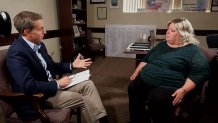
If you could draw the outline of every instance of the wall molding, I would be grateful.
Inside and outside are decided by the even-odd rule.
[[[195,30],[195,35],[198,36],[206,36],[212,34],[218,34],[218,30]],[[93,31],[91,32],[100,33],[105,33],[105,28],[93,27],[89,27],[87,28]],[[159,35],[165,35],[165,34],[167,30],[168,29],[157,29],[156,34]]]
[[[46,36],[45,34],[44,39],[46,39],[60,37],[60,36],[68,34],[68,31],[54,30],[48,30]],[[14,33],[9,36],[7,37],[2,38],[4,37],[0,37],[0,46],[10,45],[14,40],[14,39],[18,37],[20,35],[18,33]]]
[[[47,33],[44,38],[45,39],[60,37],[66,35],[68,35],[72,33],[72,30],[47,30]],[[0,37],[0,46],[10,45],[16,37],[20,36],[19,35],[18,33],[14,33],[9,36],[10,37],[6,37],[4,38]],[[195,35],[198,36],[206,36],[212,34],[218,34],[218,30],[195,30]],[[105,33],[105,28],[97,27],[88,27],[92,32],[97,33]],[[168,29],[157,29],[157,30],[156,34],[159,35],[165,35],[165,34],[167,30]]]

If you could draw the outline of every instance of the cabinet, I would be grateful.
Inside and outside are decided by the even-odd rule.
[[[59,22],[59,27],[61,35],[60,38],[61,58],[62,61],[65,62],[69,62],[73,60],[77,55],[78,53],[82,53],[83,55],[87,56],[88,51],[87,38],[87,0],[57,0],[57,7]]]

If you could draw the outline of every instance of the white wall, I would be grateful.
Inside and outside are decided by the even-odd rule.
[[[156,24],[157,28],[164,29],[166,28],[166,23],[171,19],[177,17],[185,17],[189,19],[195,29],[210,30],[218,30],[218,22],[217,24],[218,16],[218,12],[209,13],[199,12],[176,12],[170,13],[158,12],[148,13],[150,12],[144,13],[122,13],[122,1],[124,0],[119,0],[120,4],[119,9],[113,9],[109,7],[109,0],[107,0],[107,4],[90,4],[90,0],[87,0],[88,23],[88,27],[103,27],[107,24]],[[54,30],[58,29],[58,22],[57,13],[56,0],[0,0],[0,11],[7,11],[10,15],[12,20],[18,12],[26,10],[41,13],[43,16],[44,25],[47,30]],[[44,40],[45,43],[50,54],[54,53],[52,57],[55,61],[59,61],[60,59],[59,38],[48,39]],[[97,20],[97,7],[107,7],[107,20]],[[202,45],[205,45],[205,37],[198,37]],[[12,34],[17,32],[13,25],[12,30]],[[104,35],[100,35],[100,37],[104,37]],[[8,48],[4,46],[0,48]]]
[[[0,11],[4,11],[8,12],[10,16],[12,21],[12,26],[13,24],[13,19],[17,13],[18,13],[21,11],[31,11],[36,12],[42,14],[43,18],[44,26],[46,30],[54,30],[58,29],[58,22],[57,13],[56,0],[0,0]],[[48,50],[49,54],[53,54],[52,56],[55,61],[60,61],[60,55],[59,42],[59,38],[54,38],[50,39],[47,39],[43,40]],[[12,33],[17,33],[17,32],[13,25],[12,28]],[[7,48],[7,46],[3,46],[5,47],[0,47],[1,48]]]
[[[122,1],[124,0],[119,0],[119,8],[110,8],[109,5],[109,1],[111,0],[107,0],[107,4],[90,4],[90,2],[88,2],[88,8],[87,6],[88,16],[88,26],[91,27],[104,27],[106,23],[107,24],[149,24],[153,25],[153,24],[157,25],[157,28],[162,29],[166,29],[166,25],[168,21],[174,18],[179,17],[184,17],[190,20],[192,24],[195,29],[204,29],[217,30],[218,28],[218,22],[217,24],[218,16],[218,12],[213,12],[209,13],[203,12],[174,12],[170,13],[162,12],[151,12],[131,13],[123,13],[122,10],[122,6],[123,8]],[[107,7],[107,19],[105,20],[98,20],[97,17],[97,7]]]
[[[139,24],[139,25],[143,24],[147,25],[151,24],[152,25],[157,25],[158,30],[159,29],[166,29],[166,28],[168,21],[174,18],[179,17],[184,17],[188,19],[189,19],[192,24],[194,29],[205,30],[218,30],[218,22],[217,24],[218,18],[218,12],[213,12],[209,13],[203,12],[174,12],[170,13],[162,12],[153,12],[133,13],[123,13],[122,10],[122,6],[123,0],[119,0],[119,8],[110,8],[109,5],[110,0],[107,0],[107,4],[90,4],[89,0],[88,1],[88,11],[87,9],[88,15],[88,27],[104,27],[106,23],[107,24],[131,24],[135,25]],[[97,7],[107,7],[107,19],[105,20],[98,20],[97,17]],[[206,41],[205,36],[199,36],[197,37],[200,41],[203,48],[206,44]]]

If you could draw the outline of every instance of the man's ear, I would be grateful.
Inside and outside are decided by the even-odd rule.
[[[25,36],[28,36],[30,34],[30,30],[29,29],[25,29],[23,32],[24,37]]]

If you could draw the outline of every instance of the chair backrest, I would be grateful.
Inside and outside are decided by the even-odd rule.
[[[217,87],[218,89],[218,75],[217,77],[218,73],[218,54],[217,49],[214,48],[218,48],[217,46],[215,47],[214,47],[211,49],[209,50],[214,50],[213,53],[211,51],[210,54],[212,53],[213,55],[210,56],[214,56],[210,63],[211,73],[211,75],[208,82],[208,88],[207,86],[205,93],[206,91],[205,95],[206,94],[207,103],[211,105],[211,104],[215,104],[213,108],[217,108],[218,106],[217,107],[218,100],[217,96],[215,96],[213,95],[218,93]],[[216,41],[217,43],[218,41],[218,40]],[[214,44],[213,46],[215,46]]]
[[[8,70],[6,65],[6,61],[7,49],[3,49],[5,50],[0,50],[0,92],[5,92],[3,93],[7,92],[11,92],[10,81],[11,81],[10,77],[11,78]]]
[[[206,36],[206,38],[207,44],[209,48],[218,48],[218,34],[213,34]]]
[[[92,35],[92,31],[89,29],[87,29],[87,37],[88,43],[93,43]]]
[[[215,49],[205,48],[201,48],[203,47],[200,48],[202,52],[205,56],[209,64],[211,64],[211,61],[216,57],[217,51]]]
[[[207,60],[211,70],[212,68],[213,70],[214,64],[214,59],[216,59],[217,53],[216,49],[212,48],[200,48],[202,53],[203,53]],[[215,76],[213,74],[215,73],[210,73],[212,74],[209,79],[210,81],[211,77],[211,76]],[[205,94],[205,92],[202,92],[202,94]],[[205,89],[205,87],[201,88],[204,89]],[[216,71],[218,72],[217,69]],[[206,90],[201,90],[204,91]]]
[[[11,91],[10,83],[11,79],[9,78],[11,78],[8,70],[6,65],[6,61],[7,49],[3,49],[5,50],[0,50],[0,93],[10,93]],[[0,100],[0,105],[3,111],[5,116],[7,117],[8,116],[13,112],[13,108],[11,104],[6,102],[2,100]]]

